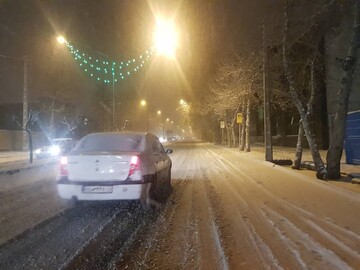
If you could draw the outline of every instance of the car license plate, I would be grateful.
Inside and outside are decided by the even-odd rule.
[[[82,190],[84,194],[85,193],[112,193],[113,191],[113,186],[83,186]]]

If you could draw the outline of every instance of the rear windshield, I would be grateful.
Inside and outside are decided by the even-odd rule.
[[[91,134],[84,137],[75,147],[71,152],[86,152],[103,151],[107,152],[116,151],[135,152],[139,152],[143,151],[143,136],[134,134]]]

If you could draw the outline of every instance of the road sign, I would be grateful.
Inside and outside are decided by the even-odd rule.
[[[238,124],[242,124],[243,120],[243,118],[242,113],[237,113],[237,122]]]
[[[220,121],[220,128],[223,129],[225,128],[225,121]]]

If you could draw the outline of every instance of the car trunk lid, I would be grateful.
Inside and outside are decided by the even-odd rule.
[[[123,181],[128,178],[131,162],[132,156],[137,156],[141,153],[135,152],[93,152],[84,154],[70,155],[68,157],[68,179],[74,181]]]

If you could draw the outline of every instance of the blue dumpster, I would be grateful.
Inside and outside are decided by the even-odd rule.
[[[346,122],[345,141],[345,145],[346,163],[349,164],[360,164],[360,111],[356,111],[352,112],[349,112],[347,116]]]

